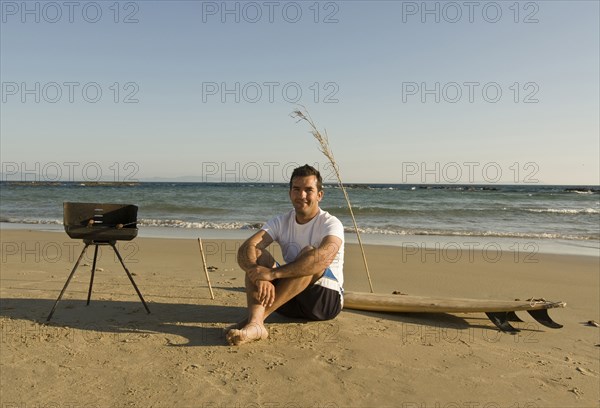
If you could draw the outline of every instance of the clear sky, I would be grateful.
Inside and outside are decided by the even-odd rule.
[[[283,181],[296,163],[318,165],[332,182],[331,172],[304,123],[297,123],[288,115],[302,103],[321,129],[325,128],[345,182],[415,183],[464,182],[571,184],[600,184],[599,75],[599,1],[460,1],[456,2],[354,1],[134,1],[59,2],[1,0],[1,154],[3,180],[25,172],[27,179],[52,180],[59,172],[63,179],[145,180],[190,177],[198,181]]]

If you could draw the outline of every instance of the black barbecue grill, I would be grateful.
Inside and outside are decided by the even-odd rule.
[[[138,207],[134,205],[110,204],[78,203],[69,203],[67,202],[63,204],[64,216],[64,228],[69,237],[86,241],[107,242],[121,240],[128,241],[134,239],[137,235],[138,230],[136,225],[137,221],[137,213]]]
[[[85,245],[51,311],[46,320],[50,320],[58,303],[61,299],[89,245],[94,245],[95,249],[87,301],[88,306],[90,302],[99,245],[108,245],[112,247],[147,312],[151,313],[131,274],[127,268],[116,246],[116,240],[130,241],[137,236],[137,206],[128,204],[73,203],[66,201],[63,205],[63,221],[65,230],[69,237],[76,239],[83,239]]]

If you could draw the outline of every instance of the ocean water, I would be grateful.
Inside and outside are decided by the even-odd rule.
[[[435,237],[521,239],[539,240],[547,242],[558,241],[589,248],[598,248],[600,243],[600,188],[596,186],[490,185],[397,185],[362,184],[346,186],[360,232],[373,241],[385,237]],[[139,206],[138,223],[141,236],[146,231],[194,231],[199,233],[235,231],[250,234],[272,216],[290,209],[287,184],[217,183],[171,183],[167,182],[101,183],[59,182],[54,183],[14,182],[5,181],[0,183],[0,221],[5,228],[18,225],[58,226],[62,224],[63,202],[131,203]],[[321,207],[340,218],[348,233],[354,230],[341,189],[334,185],[326,185]]]

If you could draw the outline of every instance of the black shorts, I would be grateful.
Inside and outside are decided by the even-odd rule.
[[[342,310],[340,292],[327,288],[320,285],[312,284],[299,294],[277,309],[276,312],[287,317],[305,319],[319,321],[334,319]]]

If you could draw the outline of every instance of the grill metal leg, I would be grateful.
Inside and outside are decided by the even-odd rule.
[[[86,250],[89,245],[90,244],[86,243],[79,257],[61,291],[50,312],[47,318],[47,322],[48,320],[49,322],[52,317],[56,307],[58,303],[61,299],[73,276],[75,272],[78,267],[81,260]]]
[[[113,242],[110,243],[110,244],[115,252],[128,277],[132,284],[142,303],[148,314],[150,313],[150,311],[145,301],[134,280],[133,277],[125,265],[123,260],[118,250]]]
[[[93,263],[91,271],[91,275],[89,288],[87,300],[86,306],[90,304],[92,289],[94,278],[96,268],[96,264],[98,251],[98,244],[96,244],[95,247]]]
[[[59,302],[63,296],[83,257],[88,246],[94,242],[86,242],[84,247],[60,293],[51,310],[46,321],[50,321]],[[128,277],[148,314],[150,311],[146,303],[131,274],[127,268],[113,240],[107,243],[112,247],[116,254]],[[99,244],[95,244],[94,258],[92,268],[87,300],[87,305],[90,304],[92,290],[97,260],[98,248]],[[106,244],[105,242],[100,244]]]

